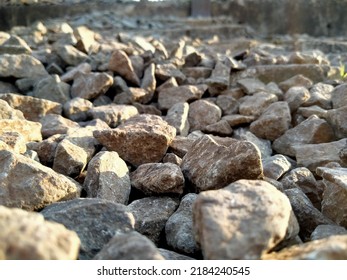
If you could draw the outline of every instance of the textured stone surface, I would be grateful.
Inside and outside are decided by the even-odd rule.
[[[259,150],[250,142],[231,139],[227,145],[220,145],[209,136],[204,136],[194,142],[183,159],[182,166],[181,164],[182,171],[187,180],[193,184],[197,191],[202,191],[212,189],[220,189],[231,183],[240,179],[258,179],[262,174],[261,156]]]
[[[146,163],[155,162],[159,162],[165,154],[171,141],[175,136],[176,133],[175,128],[169,125],[158,116],[144,114],[130,118],[123,124],[112,130],[103,130],[94,132],[94,137],[109,150],[118,152],[121,158],[130,163],[136,166]]]
[[[291,164],[285,156],[278,154],[267,158],[262,161],[263,169],[264,176],[265,176],[272,179],[277,180],[291,168]]]
[[[78,183],[71,180],[62,175],[55,172],[51,169],[44,166],[39,163],[24,156],[4,150],[0,150],[0,164],[1,168],[0,179],[0,205],[22,208],[28,210],[37,210],[57,201],[69,200],[80,196],[81,187]]]
[[[76,232],[81,240],[81,245],[79,255],[79,259],[92,259],[114,236],[122,233],[126,233],[134,229],[134,218],[124,205],[119,204],[100,199],[92,198],[81,199],[81,198],[65,202],[57,203],[51,205],[47,207],[41,212],[46,220],[54,221],[64,225],[67,228]]]
[[[103,199],[118,203],[124,204],[128,203],[131,187],[128,168],[126,164],[119,156],[116,152],[109,152],[106,151],[97,153],[88,164],[87,175],[84,181],[83,187],[86,191],[88,197],[94,197]]]
[[[279,83],[279,87],[285,92],[287,92],[290,88],[298,86],[306,88],[306,89],[311,87],[313,84],[313,82],[311,80],[304,76],[300,74],[299,74]]]
[[[14,119],[25,120],[24,116],[22,112],[11,107],[6,101],[2,100],[0,100],[0,110],[1,108],[0,115],[0,120],[5,119]]]
[[[32,213],[16,208],[12,209],[0,206],[0,225],[1,229],[0,238],[0,259],[7,260],[52,260],[56,259],[65,260],[74,260],[77,258],[80,244],[80,240],[75,232],[66,229],[63,225],[49,221],[45,221],[43,216],[38,213]]]
[[[240,114],[245,115],[249,115],[253,116],[258,117],[267,109],[270,104],[275,102],[279,100],[278,99],[276,95],[262,91],[258,92],[251,96],[245,96],[242,100],[239,109]]]
[[[310,106],[317,105],[323,108],[324,109],[331,109],[332,105],[331,103],[332,103],[331,99],[332,97],[331,92],[332,92],[334,88],[332,85],[322,83],[318,83],[314,85],[313,85],[311,89],[310,90],[310,98],[303,104],[306,106]]]
[[[306,88],[302,86],[293,86],[285,93],[284,98],[284,99],[288,104],[291,111],[292,112],[294,112],[303,104],[310,98],[310,93],[307,88]]]
[[[333,127],[335,134],[338,139],[345,138],[347,137],[347,125],[345,119],[346,121],[347,115],[347,106],[345,106],[337,109],[329,110],[328,109],[327,116],[327,120],[329,124]]]
[[[6,150],[16,153],[24,154],[27,150],[26,145],[26,140],[23,135],[17,132],[3,132],[0,136],[0,145],[1,147],[5,147]]]
[[[193,213],[194,217],[194,227],[197,240],[201,245],[204,259],[260,259],[262,255],[270,250],[286,237],[287,231],[291,231],[288,227],[291,214],[291,207],[288,199],[272,185],[260,180],[240,180],[230,185],[223,189],[212,191],[208,191],[200,193],[194,205]],[[290,233],[293,236],[298,233],[294,231]]]
[[[258,79],[254,78],[244,78],[246,79],[241,79],[237,81],[237,82],[246,93],[250,95],[261,91],[264,91],[266,87],[264,83]]]
[[[36,122],[29,121],[22,119],[0,119],[0,135],[4,133],[5,132],[16,132],[22,135],[23,135],[27,142],[32,141],[40,141],[42,140],[41,129],[42,125],[40,123]]]
[[[42,128],[41,130],[43,138],[47,138],[56,134],[68,134],[81,127],[80,126],[79,124],[75,122],[56,114],[47,114],[47,115],[41,118],[40,121]]]
[[[169,109],[165,118],[164,119],[168,124],[176,128],[176,134],[178,135],[187,136],[189,132],[190,127],[188,119],[189,105],[189,104],[185,102],[181,102],[175,104]]]
[[[318,225],[311,235],[311,240],[317,240],[325,238],[336,235],[347,235],[347,231],[346,228],[336,225]]]
[[[334,88],[335,89],[331,92],[331,96],[332,104],[333,109],[339,109],[339,108],[347,106],[347,87],[346,89],[347,84],[345,83],[343,84],[338,86]]]
[[[93,103],[88,100],[78,97],[76,97],[66,102],[63,107],[64,115],[71,120],[77,122],[81,121],[85,121],[88,117],[88,110],[89,110],[93,107]]]
[[[68,65],[76,66],[80,64],[88,61],[88,56],[84,53],[75,48],[74,46],[65,44],[63,45],[59,45],[56,47],[56,51],[60,58]]]

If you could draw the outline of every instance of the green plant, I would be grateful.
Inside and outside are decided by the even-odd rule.
[[[346,79],[347,77],[347,73],[345,68],[346,68],[344,64],[340,63],[340,67],[339,69],[340,73],[340,77],[343,79]]]

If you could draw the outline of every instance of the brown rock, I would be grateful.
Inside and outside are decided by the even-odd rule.
[[[246,96],[243,98],[239,107],[239,111],[241,115],[249,115],[253,116],[258,117],[269,107],[269,105],[277,101],[278,101],[278,99],[276,95],[265,92],[258,92],[251,96]]]
[[[181,167],[184,176],[196,187],[197,191],[203,191],[213,189],[220,189],[233,182],[240,179],[258,179],[262,174],[262,168],[260,152],[252,143],[245,141],[241,141],[230,138],[229,143],[219,144],[209,136],[203,136],[195,141],[184,157]]]
[[[89,53],[93,50],[93,46],[95,43],[95,38],[94,40],[95,34],[92,30],[91,30],[84,26],[78,26],[78,27],[74,29],[74,36],[75,36],[77,40],[77,44],[76,45],[77,49],[84,52],[88,54]]]
[[[59,45],[55,47],[56,52],[63,61],[68,65],[76,66],[89,60],[89,57],[84,53],[75,48],[75,47],[71,45],[67,45],[63,44],[65,45]]]
[[[235,97],[224,95],[219,95],[216,100],[216,105],[217,105],[221,108],[223,115],[228,115],[237,114],[239,111],[239,101],[234,98]]]
[[[231,67],[220,61],[217,61],[216,65],[215,66],[209,79],[205,80],[208,85],[208,89],[211,95],[218,95],[223,91],[229,88],[230,82],[230,75]]]
[[[182,73],[188,78],[192,78],[196,80],[199,79],[206,79],[210,77],[213,70],[207,67],[203,67],[199,66],[201,67],[186,67],[182,69]]]
[[[147,92],[153,96],[154,93],[156,88],[155,69],[155,65],[156,64],[152,63],[145,69],[144,74],[144,76],[141,82],[141,88],[145,89]]]
[[[41,124],[37,122],[33,122],[25,120],[19,119],[0,119],[0,135],[4,133],[5,132],[16,132],[24,136],[26,141],[28,142],[33,141],[40,141],[42,140],[41,129],[42,125]]]
[[[60,77],[62,82],[69,82],[75,79],[75,77],[76,77],[82,73],[86,74],[91,72],[92,70],[92,68],[90,64],[85,62],[78,65],[67,72]]]
[[[210,134],[221,136],[231,136],[233,132],[233,130],[229,124],[228,121],[224,120],[221,120],[217,122],[206,126],[203,130],[203,132]]]
[[[167,153],[163,158],[163,160],[162,158],[163,163],[172,163],[177,165],[180,166],[182,162],[182,159],[173,153]]]
[[[277,180],[284,174],[289,171],[292,166],[291,164],[285,156],[278,154],[273,156],[266,158],[262,160],[263,170],[264,176],[265,176],[272,179]]]
[[[232,115],[223,116],[222,119],[222,120],[226,120],[229,124],[232,127],[241,125],[248,124],[254,121],[255,119],[255,117],[253,116],[247,116],[236,114],[234,114]]]
[[[315,115],[320,118],[325,119],[327,118],[327,113],[328,111],[316,105],[312,106],[306,107],[302,107],[298,108],[297,113],[301,114],[303,117],[308,118],[313,115]]]
[[[300,74],[293,76],[290,78],[286,80],[279,83],[279,86],[283,92],[287,92],[290,88],[295,87],[303,87],[307,89],[311,87],[313,84],[312,80]]]
[[[94,132],[94,137],[110,151],[115,151],[119,154],[121,158],[133,165],[138,166],[145,163],[158,162],[163,158],[168,148],[170,143],[175,136],[176,132],[174,128],[163,121],[161,117],[153,115],[144,115],[146,114],[133,117],[129,119],[123,124],[112,130],[102,130]]]
[[[245,78],[237,81],[237,84],[243,89],[245,93],[250,95],[254,94],[258,92],[262,92],[266,91],[266,86],[263,82],[256,78]]]

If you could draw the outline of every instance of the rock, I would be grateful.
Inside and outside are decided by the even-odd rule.
[[[190,126],[188,120],[189,104],[185,102],[181,102],[175,104],[169,109],[165,118],[164,119],[167,123],[175,128],[176,128],[176,133],[177,135],[186,136],[188,135]]]
[[[273,148],[276,152],[290,156],[295,156],[295,147],[299,145],[306,144],[313,144],[326,143],[334,141],[335,137],[334,132],[331,126],[324,120],[317,117],[313,115],[295,127],[288,130],[281,136],[275,140],[273,144]]]
[[[0,99],[0,120],[4,120],[8,119],[15,120],[25,120],[24,116],[22,112],[11,107],[7,102]]]
[[[335,225],[318,225],[314,231],[312,232],[310,240],[311,238],[312,242],[313,240],[317,240],[327,238],[331,236],[340,235],[347,235],[347,230],[343,227]]]
[[[5,144],[5,149],[12,152],[20,154],[24,154],[27,150],[26,145],[26,140],[23,135],[17,132],[12,132],[8,131],[1,134],[0,135],[0,146],[4,144]]]
[[[144,69],[144,58],[142,56],[138,55],[133,55],[128,58],[130,59],[137,77],[140,79],[143,77]]]
[[[190,104],[189,109],[188,117],[188,121],[190,125],[190,132],[197,130],[201,130],[205,129],[207,125],[214,124],[217,122],[221,119],[222,113],[221,109],[216,105],[208,101],[204,100],[197,100]]]
[[[83,187],[87,193],[87,197],[94,198],[99,198],[126,205],[128,203],[131,187],[128,168],[125,162],[120,158],[116,152],[111,152],[103,151],[105,152],[100,152],[92,158],[88,165],[87,175],[84,181]]]
[[[37,122],[43,117],[48,114],[55,114],[60,115],[62,112],[62,104],[48,100],[29,96],[25,96],[17,94],[8,93],[6,94],[0,94],[0,99],[5,100],[12,108],[20,110],[23,114],[26,119],[32,121]]]
[[[33,122],[21,119],[0,119],[0,135],[4,133],[5,132],[16,132],[24,136],[24,137],[27,142],[34,141],[40,141],[42,140],[41,129],[42,125],[41,124],[37,122]]]
[[[308,198],[301,189],[297,188],[293,188],[285,190],[285,194],[287,195],[289,199],[300,226],[300,237],[305,241],[309,240],[311,234],[318,225],[325,224],[333,224],[333,221],[323,215],[320,211],[316,209]]]
[[[103,121],[109,125],[109,126],[114,128],[123,123],[132,117],[138,115],[138,111],[137,108],[131,105],[122,105],[110,104],[112,105],[108,105],[100,106],[92,108],[88,111],[88,115],[92,117],[94,119],[99,119]]]
[[[346,181],[347,173],[347,168],[343,168],[339,167],[335,168],[319,167],[317,170],[317,174],[322,177],[325,186],[323,194],[322,203],[322,213],[326,216],[333,220],[335,223],[344,227],[347,227],[347,208],[346,204],[347,196],[347,185]]]
[[[174,194],[182,194],[184,186],[184,178],[182,173],[180,167],[174,164],[170,163],[147,163],[139,166],[135,171],[131,173],[130,177],[132,186],[140,190],[147,195],[153,195],[173,193]]]
[[[119,74],[120,75],[128,81],[137,86],[140,86],[140,81],[134,70],[134,68],[131,61],[128,56],[124,51],[120,50],[114,50],[111,57],[109,62],[108,69]]]
[[[90,73],[84,74],[82,73],[76,76],[75,76],[73,84],[71,88],[71,95],[73,98],[78,97],[90,100],[90,99],[94,99],[102,95],[112,86],[113,82],[113,77],[105,73]]]
[[[111,151],[115,151],[119,154],[121,158],[133,165],[138,166],[145,163],[158,162],[163,158],[168,148],[176,133],[174,128],[163,121],[161,117],[153,115],[144,115],[146,114],[132,117],[115,129],[111,130],[100,130],[94,132],[94,137],[104,146]]]
[[[199,66],[201,67],[186,67],[182,69],[182,73],[188,78],[192,78],[196,80],[201,79],[206,79],[210,77],[213,70],[207,67],[203,67]]]
[[[154,103],[154,105],[146,105],[135,102],[133,102],[132,105],[138,109],[139,114],[151,114],[159,116],[163,115],[162,114],[162,113],[157,107]]]
[[[246,116],[237,114],[233,114],[231,115],[223,116],[222,119],[227,121],[231,127],[233,127],[241,125],[248,124],[255,120],[255,117],[253,116]]]
[[[80,194],[81,188],[79,184],[69,179],[62,175],[55,172],[51,169],[44,166],[39,163],[24,156],[5,150],[0,150],[0,178],[2,178],[0,184],[0,204],[9,207],[16,207],[31,211],[40,209],[54,202],[72,199],[78,197]]]
[[[77,40],[76,48],[79,50],[88,54],[89,53],[93,50],[93,47],[95,43],[95,41],[94,36],[95,38],[95,33],[91,30],[84,26],[78,26],[78,27],[74,29],[73,33]]]
[[[13,85],[10,83],[5,82],[1,81],[0,82],[0,94],[3,93],[9,93],[16,92],[18,91],[17,87]]]
[[[171,77],[159,86],[156,89],[156,90],[159,94],[162,90],[167,89],[173,87],[177,87],[179,86],[175,78],[173,77]]]
[[[199,85],[195,86],[191,85],[183,85],[185,86],[174,87],[170,87],[166,89],[162,89],[159,91],[158,100],[158,104],[160,109],[165,110],[169,109],[174,105],[177,103],[187,102],[191,102],[200,99],[204,93],[206,91],[207,87],[206,85]]]
[[[182,159],[173,153],[167,153],[163,158],[163,160],[162,158],[163,163],[172,163],[177,165],[180,166],[182,162]]]
[[[264,259],[271,260],[345,260],[347,257],[347,235],[341,236],[333,236],[326,238],[309,242],[299,245],[295,245],[284,249],[279,252],[275,252],[266,256]]]
[[[48,74],[41,62],[35,58],[29,55],[25,54],[14,55],[8,54],[0,55],[0,65],[2,65],[0,72],[0,77],[4,77],[27,78],[36,78],[48,75]]]
[[[132,231],[128,233],[122,233],[115,236],[111,239],[93,259],[96,260],[163,260],[164,258],[158,249],[153,242],[143,235],[135,231]]]
[[[0,258],[6,260],[74,260],[77,258],[80,244],[80,240],[75,232],[66,229],[64,226],[54,222],[45,221],[42,215],[38,213],[32,213],[16,208],[12,209],[0,206],[0,226],[2,229],[0,235]]]
[[[284,100],[288,103],[290,110],[292,113],[294,112],[303,104],[310,98],[310,93],[307,88],[306,88],[302,86],[295,86],[293,87],[292,87],[286,92],[284,96]]]
[[[289,171],[291,168],[291,164],[286,157],[280,154],[278,154],[273,156],[262,160],[263,170],[264,176],[265,176],[272,179],[277,180],[282,177],[282,175]]]
[[[88,100],[78,97],[76,97],[66,102],[63,107],[64,115],[71,120],[75,122],[79,122],[84,121],[88,118],[88,112],[92,107],[93,109],[93,103]]]
[[[10,54],[14,55],[23,54],[31,55],[32,53],[32,51],[26,42],[21,38],[15,35],[11,35],[5,42],[0,44],[0,54]]]
[[[327,116],[327,120],[334,130],[335,134],[338,139],[345,138],[347,137],[347,125],[345,121],[347,116],[347,106],[345,106],[337,109],[329,110],[328,109]]]
[[[67,65],[76,66],[82,63],[87,62],[88,62],[89,58],[86,54],[80,51],[71,45],[58,45],[56,48],[56,52],[59,56]]]
[[[222,115],[230,115],[238,113],[239,109],[239,101],[234,98],[235,97],[224,95],[219,95],[216,100],[216,105],[217,105],[221,108],[222,112]]]
[[[251,95],[260,92],[262,92],[266,91],[266,86],[263,82],[256,78],[245,78],[237,81],[237,83],[243,90],[246,94]]]
[[[239,111],[241,115],[249,115],[253,116],[258,117],[269,107],[269,105],[277,101],[278,101],[278,99],[276,95],[265,92],[258,92],[251,96],[245,96],[242,100],[239,107]]]
[[[195,187],[198,192],[208,190],[222,188],[231,183],[240,179],[256,179],[262,176],[262,171],[261,156],[259,150],[251,143],[247,141],[241,141],[229,138],[229,143],[219,144],[209,136],[203,136],[195,141],[183,158],[181,169],[186,179]]]
[[[334,89],[335,88],[331,85],[322,83],[318,83],[314,85],[313,85],[311,89],[310,90],[310,98],[304,104],[304,106],[310,106],[317,105],[323,108],[324,109],[331,109],[332,105],[332,101],[331,100],[332,96],[331,93]]]
[[[197,197],[197,194],[189,193],[183,197],[180,203],[179,207],[176,211],[168,220],[165,227],[165,233],[167,244],[171,247],[176,251],[191,255],[199,252],[200,250],[195,240],[194,232],[193,227],[193,205]]]
[[[166,260],[194,260],[194,259],[184,255],[176,253],[176,252],[161,248],[159,248],[160,255],[161,254],[164,258]]]
[[[69,100],[70,100],[70,85],[61,81],[58,75],[51,75],[39,80],[35,85],[34,88],[33,93],[33,97],[50,100],[51,101],[63,104]]]
[[[148,197],[136,200],[129,204],[127,208],[134,215],[135,221],[135,230],[147,237],[156,244],[159,242],[166,223],[169,218],[175,211],[178,206],[178,202],[170,197],[160,196],[162,197]]]
[[[347,106],[347,97],[346,90],[347,84],[345,83],[343,84],[338,86],[334,88],[334,89],[331,93],[331,97],[332,105],[333,109],[339,109],[339,108]]]
[[[129,88],[130,98],[130,103],[139,102],[137,103],[144,104],[148,104],[152,99],[154,95],[154,93],[151,93],[146,90],[142,88],[137,88],[131,87]]]
[[[212,124],[207,125],[203,130],[203,132],[210,134],[221,136],[228,136],[232,135],[233,131],[233,130],[229,124],[228,121],[224,120],[221,120],[217,122]]]
[[[271,141],[275,140],[285,133],[290,127],[291,121],[291,116],[289,107],[287,102],[275,102],[270,105],[257,120],[253,122],[250,126],[250,131],[260,138],[267,139]]]
[[[152,63],[145,69],[143,78],[141,82],[141,88],[145,89],[149,94],[153,96],[154,93],[157,85],[155,77],[155,67],[156,67],[154,63]]]
[[[82,73],[86,74],[91,72],[92,70],[92,68],[90,64],[85,62],[78,65],[67,72],[60,77],[62,82],[69,82],[75,79],[75,77],[76,77]]]
[[[44,138],[47,138],[56,134],[68,134],[81,127],[75,122],[56,114],[48,114],[43,117],[40,120],[42,127],[41,131]]]
[[[47,207],[41,212],[46,220],[54,221],[64,225],[67,228],[76,232],[81,240],[81,245],[79,255],[79,259],[92,259],[114,236],[132,231],[134,227],[134,217],[128,210],[126,206],[101,199],[91,198],[80,198],[65,202],[55,203]]]
[[[160,64],[156,66],[155,73],[156,78],[161,81],[166,81],[171,78],[175,78],[175,79],[180,86],[183,82],[184,82],[186,78],[185,76],[180,70],[176,68],[176,66],[171,63],[167,63],[165,64]]]
[[[315,115],[320,118],[325,119],[327,118],[327,113],[328,111],[316,105],[312,106],[306,107],[302,107],[298,108],[297,112],[303,116],[303,117],[308,118],[313,115]]]
[[[316,144],[305,144],[294,146],[295,155],[298,165],[306,167],[311,171],[315,171],[317,167],[322,166],[330,162],[336,162],[344,166],[346,165],[340,157],[340,152],[346,144],[346,139],[341,139],[341,140],[328,143]]]
[[[239,180],[223,189],[204,192],[200,193],[194,204],[193,209],[194,228],[197,241],[201,244],[202,252],[205,259],[260,259],[263,254],[269,251],[273,248],[281,241],[290,236],[294,237],[297,233],[295,229],[289,228],[291,216],[291,207],[288,198],[270,184],[259,180]]]
[[[307,89],[312,87],[313,83],[310,79],[300,74],[293,76],[290,78],[286,80],[279,83],[279,86],[283,92],[287,92],[290,88],[295,87],[303,87]]]
[[[208,89],[209,93],[213,96],[218,95],[229,87],[230,83],[230,75],[231,67],[220,61],[217,61],[216,65],[212,71],[210,78],[207,79],[206,82],[208,85]]]

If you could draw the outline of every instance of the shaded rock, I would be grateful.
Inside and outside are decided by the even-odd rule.
[[[195,233],[197,240],[201,245],[204,259],[259,259],[262,255],[270,250],[281,241],[288,237],[287,232],[293,237],[297,234],[296,230],[288,228],[290,224],[291,212],[291,207],[288,198],[270,184],[259,180],[240,180],[222,189],[215,191],[208,191],[200,193],[194,204],[193,212]]]
[[[81,245],[79,255],[79,259],[91,259],[116,235],[132,231],[134,226],[134,217],[128,210],[126,206],[101,199],[91,198],[80,199],[82,198],[65,202],[55,203],[45,208],[41,213],[47,220],[54,221],[64,225],[67,228],[76,232],[81,240]]]
[[[32,213],[19,209],[12,209],[0,206],[0,226],[2,229],[0,235],[0,258],[6,260],[55,260],[59,259],[64,260],[74,260],[77,258],[80,244],[80,240],[75,232],[66,229],[64,226],[54,222],[45,221],[43,216],[38,213]]]
[[[162,81],[165,81],[169,79],[170,78],[175,78],[178,84],[182,84],[186,78],[184,74],[178,69],[177,70],[176,66],[170,63],[165,63],[167,64],[160,64],[156,66],[155,73],[156,78]]]
[[[96,98],[101,95],[102,95],[112,86],[113,82],[113,77],[105,73],[89,73],[85,74],[81,73],[75,77],[73,84],[71,88],[71,95],[73,98],[78,97],[86,99],[92,99]]]
[[[220,189],[233,182],[240,179],[258,179],[262,174],[261,156],[259,151],[252,143],[245,141],[241,141],[230,138],[229,143],[219,144],[209,136],[203,136],[195,141],[183,158],[181,169],[186,179],[193,184],[197,191],[203,191],[213,189]]]
[[[271,260],[343,260],[347,259],[347,235],[341,236],[333,236],[326,238],[309,242],[299,245],[295,245],[284,249],[279,252],[275,252],[264,257],[264,259]]]
[[[347,106],[343,106],[345,107],[341,107],[338,109],[328,110],[327,115],[327,120],[334,130],[336,137],[339,139],[347,137],[347,126],[346,122],[347,114]]]
[[[137,77],[139,77],[141,79],[143,77],[144,67],[144,59],[139,55],[133,55],[128,58],[130,59]]]
[[[136,102],[143,104],[145,104],[149,103],[152,99],[154,95],[154,93],[153,92],[149,92],[145,89],[141,88],[137,88],[131,87],[129,89],[131,103]]]
[[[84,181],[83,187],[86,191],[88,197],[95,198],[99,198],[122,204],[126,204],[128,203],[131,187],[128,168],[125,162],[120,158],[116,152],[109,152],[105,151],[99,153],[92,158],[88,165],[87,175]]]
[[[201,67],[186,67],[182,69],[182,73],[188,78],[192,78],[196,80],[201,79],[206,79],[210,77],[213,70],[207,67],[203,67],[199,66]]]
[[[177,253],[176,252],[161,248],[159,248],[160,255],[161,254],[164,258],[166,260],[194,260],[194,259],[184,255]]]
[[[212,124],[207,125],[203,130],[203,132],[215,135],[222,136],[228,136],[232,135],[233,131],[233,130],[229,124],[228,121],[224,120],[221,120],[217,122]]]
[[[278,99],[276,95],[270,93],[264,92],[258,92],[251,96],[245,96],[242,100],[239,107],[239,111],[241,115],[251,115],[257,117],[259,117],[269,106],[271,104],[277,101],[278,101]]]
[[[58,75],[51,75],[39,80],[35,85],[34,88],[33,93],[33,97],[50,100],[51,101],[63,104],[67,101],[70,100],[70,85],[66,83],[61,81]]]
[[[26,119],[28,120],[37,122],[44,116],[48,114],[56,114],[60,115],[62,112],[62,104],[48,100],[29,96],[25,96],[17,94],[8,93],[6,94],[0,94],[0,98],[6,101],[12,108],[20,110],[23,114]]]
[[[17,132],[12,132],[8,131],[1,134],[0,135],[0,146],[4,147],[4,149],[11,151],[15,153],[24,154],[26,151],[26,140],[23,135]],[[2,145],[5,144],[5,146]]]
[[[284,99],[288,104],[291,111],[292,112],[294,112],[303,104],[310,98],[310,93],[307,88],[306,88],[302,86],[293,86],[295,87],[291,87],[286,93],[285,92]]]
[[[317,167],[322,166],[330,162],[336,162],[344,165],[343,161],[340,157],[340,152],[346,144],[346,138],[341,140],[328,143],[316,144],[303,144],[294,146],[295,155],[298,165],[306,167],[311,171],[315,171]]]
[[[232,127],[241,125],[248,124],[255,120],[255,117],[253,116],[247,116],[236,114],[232,114],[234,115],[230,115],[224,116],[223,115],[222,120],[226,120],[229,124]]]
[[[170,193],[182,194],[184,186],[184,178],[182,173],[180,167],[174,164],[170,163],[147,163],[139,166],[135,171],[131,173],[130,177],[132,186],[140,190],[147,195],[152,195]]]
[[[165,118],[164,119],[167,123],[175,128],[176,128],[176,134],[178,135],[187,136],[189,132],[189,128],[190,128],[188,120],[189,104],[185,102],[181,102],[175,104],[169,109]]]
[[[191,147],[194,141],[194,139],[191,139],[187,137],[180,136],[176,136],[171,142],[169,146],[170,147],[170,151],[177,155],[179,157],[183,158],[184,156],[188,151]]]
[[[159,94],[162,90],[167,89],[173,87],[178,87],[178,84],[175,78],[173,77],[171,77],[159,86],[156,89],[156,90]]]
[[[100,106],[92,108],[88,111],[88,115],[90,116],[94,119],[100,119],[106,123],[111,127],[116,127],[132,117],[138,115],[138,111],[137,108],[131,105],[122,105],[110,104],[112,105],[108,105]]]
[[[346,228],[336,225],[320,225],[316,227],[316,229],[312,232],[310,240],[317,240],[327,238],[331,236],[340,235],[347,235],[347,231]]]
[[[326,143],[334,141],[335,137],[334,132],[330,125],[324,120],[317,117],[313,115],[293,128],[288,130],[281,136],[275,140],[273,144],[273,148],[276,152],[290,156],[295,156],[295,147],[302,144],[313,144]]]
[[[14,55],[8,54],[0,55],[0,65],[3,65],[0,69],[0,77],[4,77],[27,78],[35,78],[48,75],[48,74],[41,62],[35,58],[29,55],[25,54]]]
[[[182,159],[173,153],[167,153],[163,158],[163,160],[162,158],[163,163],[172,163],[177,165],[180,166],[182,162]]]
[[[40,209],[54,202],[72,199],[78,197],[80,194],[81,188],[79,184],[69,179],[62,175],[55,172],[51,169],[44,166],[39,163],[24,156],[5,150],[1,150],[0,153],[0,179],[0,204],[9,207],[17,207],[32,211]]]
[[[77,40],[76,48],[79,50],[84,52],[88,54],[89,53],[93,50],[93,46],[95,43],[95,41],[94,36],[95,38],[95,33],[91,30],[84,26],[78,26],[78,27],[74,29],[73,33],[75,37]]]
[[[25,119],[22,112],[11,107],[6,101],[0,100],[0,119],[4,119],[21,120],[25,120]]]
[[[129,204],[127,208],[134,216],[135,220],[135,230],[147,237],[156,244],[158,243],[160,239],[166,223],[169,218],[175,211],[178,206],[178,202],[170,197],[161,196],[163,197],[148,197],[136,200]]]
[[[1,81],[0,82],[0,93],[9,93],[16,92],[18,91],[17,87],[10,83],[5,82]]]
[[[320,118],[326,119],[327,117],[327,113],[328,111],[316,105],[312,106],[306,107],[302,107],[298,108],[297,112],[303,116],[303,117],[308,118],[313,115],[315,115]]]
[[[164,258],[158,249],[153,242],[143,235],[135,231],[133,231],[126,233],[121,233],[114,236],[102,249],[93,259],[96,260],[163,260]]]
[[[78,97],[76,97],[66,102],[63,107],[64,115],[71,120],[76,122],[85,121],[88,117],[88,111],[93,107],[93,103],[88,100]]]
[[[335,88],[331,85],[322,83],[318,83],[314,85],[313,85],[311,89],[310,90],[310,98],[303,104],[306,106],[310,106],[317,105],[325,109],[331,109],[332,105],[332,101],[331,100],[332,96],[331,93],[334,89]]]
[[[140,81],[134,70],[134,68],[131,61],[128,56],[124,51],[120,50],[114,50],[111,57],[109,62],[108,69],[117,73],[127,80],[128,81],[137,86],[140,86]]]
[[[300,74],[293,76],[290,78],[286,80],[279,83],[279,86],[283,92],[287,92],[290,88],[295,87],[303,87],[307,89],[311,87],[313,84],[312,80]]]
[[[300,237],[305,241],[309,240],[311,234],[318,225],[325,224],[333,224],[333,221],[323,215],[319,210],[315,208],[311,202],[301,189],[297,188],[285,189],[285,193],[288,197],[292,206],[293,210],[298,221],[300,226]]]
[[[26,54],[30,55],[32,52],[31,48],[28,45],[23,39],[15,35],[11,35],[5,42],[1,43],[0,44],[0,54],[10,54],[15,55],[22,54]]]
[[[159,162],[165,154],[170,144],[176,133],[174,128],[163,121],[161,117],[153,115],[144,115],[146,114],[132,117],[115,129],[111,130],[100,130],[94,132],[94,137],[104,146],[111,151],[115,151],[119,154],[121,158],[133,165],[138,166],[145,163],[155,162]]]
[[[206,82],[208,85],[208,90],[211,95],[219,95],[220,93],[228,88],[230,84],[230,75],[231,67],[220,61],[217,61],[215,66],[213,70],[212,71],[210,78],[207,79]]]
[[[159,92],[158,99],[158,104],[160,109],[164,110],[169,109],[174,105],[177,103],[186,102],[191,102],[195,100],[200,99],[204,93],[206,91],[207,87],[206,85],[199,85],[195,86],[191,85],[183,85],[185,86],[174,87],[170,87],[165,89],[161,89]]]
[[[239,101],[234,98],[235,97],[224,95],[219,95],[216,100],[216,105],[217,105],[221,108],[223,116],[224,115],[230,115],[238,113],[239,109]]]
[[[68,65],[76,66],[84,62],[88,62],[89,58],[86,54],[80,51],[71,45],[58,45],[55,49],[60,58]]]
[[[61,81],[65,82],[69,82],[73,80],[79,75],[82,73],[86,74],[91,72],[92,70],[92,68],[90,64],[85,62],[78,65],[62,75],[60,78],[61,78]]]
[[[141,82],[141,88],[145,89],[145,90],[153,96],[154,93],[157,85],[155,77],[155,67],[156,67],[154,63],[152,63],[145,69],[143,78]]]
[[[162,112],[158,109],[156,105],[146,105],[135,102],[133,102],[132,105],[138,109],[139,114],[151,114],[161,116],[162,114]]]
[[[264,176],[265,176],[272,179],[277,180],[284,174],[291,169],[292,165],[291,164],[285,156],[278,154],[271,157],[265,158],[267,159],[262,160],[263,170]]]
[[[339,109],[339,108],[347,106],[347,84],[345,83],[343,84],[338,86],[334,88],[334,89],[331,93],[331,97],[332,105],[333,109]]]
[[[181,201],[179,207],[176,211],[168,220],[165,227],[165,233],[167,244],[173,248],[176,251],[188,254],[194,254],[200,251],[199,247],[196,242],[195,239],[193,227],[193,205],[198,195],[191,193],[184,196]]]
[[[42,125],[41,124],[37,122],[33,122],[21,119],[0,119],[0,135],[4,133],[5,132],[16,132],[24,136],[24,137],[27,142],[34,141],[40,141],[42,140],[41,129]]]
[[[40,120],[42,127],[41,131],[44,138],[47,138],[56,134],[68,134],[77,129],[81,127],[75,122],[56,114],[48,114],[43,117]]]
[[[190,104],[189,109],[188,117],[188,121],[190,125],[190,132],[197,130],[201,130],[205,129],[207,125],[213,124],[217,122],[221,119],[222,113],[221,109],[216,105],[208,101],[204,100],[197,100]]]
[[[291,120],[291,116],[289,107],[287,102],[275,102],[270,105],[257,120],[253,122],[250,126],[250,131],[257,136],[261,138],[267,139],[272,141],[275,140],[286,132],[290,128]]]
[[[242,88],[245,93],[251,95],[255,93],[260,92],[266,91],[266,86],[263,82],[256,78],[245,78],[237,81],[237,84]]]

